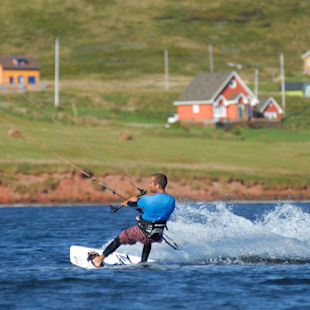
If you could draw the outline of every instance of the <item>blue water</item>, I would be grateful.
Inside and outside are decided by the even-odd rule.
[[[129,208],[120,210],[114,214],[110,214],[108,206],[34,207],[8,207],[0,208],[0,309],[86,309],[95,308],[118,309],[302,309],[310,309],[310,203],[178,203],[169,226],[168,236],[172,238],[182,247],[181,251],[174,250],[164,243],[154,245],[150,257],[157,262],[144,266],[129,266],[114,267],[98,270],[85,270],[70,264],[69,257],[69,245],[80,245],[103,248],[122,230],[135,223],[136,212]],[[136,246],[122,246],[118,251],[140,256],[142,247]]]

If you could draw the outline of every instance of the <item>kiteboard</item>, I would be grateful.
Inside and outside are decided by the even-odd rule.
[[[93,265],[92,262],[87,260],[89,251],[94,251],[101,255],[103,250],[81,246],[72,245],[70,248],[70,260],[72,264],[86,269],[99,269]],[[122,253],[114,252],[104,259],[102,268],[106,266],[121,265],[132,265],[140,263],[141,258],[137,256],[124,254]],[[152,262],[152,260],[148,260],[148,262]]]

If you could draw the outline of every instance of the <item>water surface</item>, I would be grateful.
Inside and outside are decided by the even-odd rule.
[[[182,247],[181,251],[174,250],[164,243],[154,245],[150,257],[157,261],[147,266],[129,266],[113,267],[100,270],[85,270],[70,264],[69,257],[69,245],[80,245],[103,248],[122,230],[135,223],[136,212],[129,208],[120,210],[111,215],[107,206],[38,207],[14,207],[0,208],[0,309],[88,309],[92,307],[115,309],[243,309],[310,309],[310,203],[178,203],[166,234]],[[118,251],[141,256],[142,246],[138,244],[134,246],[122,246]]]

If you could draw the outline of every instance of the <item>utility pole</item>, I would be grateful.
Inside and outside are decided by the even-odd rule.
[[[59,40],[60,39],[56,38],[55,43],[55,96],[54,100],[55,106],[57,109],[59,105]]]
[[[167,92],[169,89],[169,77],[168,62],[168,53],[167,49],[165,49],[164,53],[164,57],[165,73],[165,88]]]
[[[285,84],[284,67],[284,57],[282,51],[280,54],[280,63],[281,79],[281,85],[282,101],[282,106],[285,113],[285,104],[286,106],[285,99]]]
[[[211,45],[209,45],[209,58],[210,68],[210,72],[213,72],[214,71],[213,58],[213,46]]]
[[[257,68],[255,71],[255,84],[254,82],[255,86],[255,90],[254,91],[256,98],[258,98],[258,83],[259,75],[259,71]]]

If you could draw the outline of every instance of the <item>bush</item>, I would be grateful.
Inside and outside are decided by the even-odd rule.
[[[241,135],[242,134],[241,129],[242,128],[238,125],[239,126],[234,127],[231,131],[232,134],[237,135]]]

